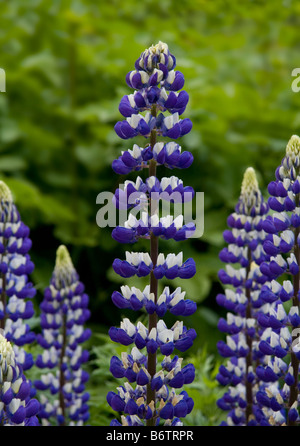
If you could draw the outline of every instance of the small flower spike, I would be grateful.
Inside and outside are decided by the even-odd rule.
[[[0,426],[38,426],[39,422],[37,416],[40,407],[38,401],[31,397],[31,387],[29,383],[25,378],[22,367],[17,363],[14,351],[11,342],[8,341],[2,333],[0,333]]]
[[[41,310],[41,323],[42,333],[37,335],[37,341],[45,351],[37,356],[36,365],[42,369],[46,369],[46,373],[41,375],[40,379],[33,382],[40,395],[41,408],[39,415],[43,425],[82,425],[89,419],[89,409],[88,405],[89,395],[85,390],[85,385],[89,378],[88,374],[82,367],[88,360],[89,356],[88,351],[83,349],[81,344],[88,340],[91,334],[90,330],[83,327],[90,316],[90,312],[88,308],[88,297],[74,267],[67,248],[62,244],[57,251],[55,267],[49,287],[45,290],[44,299],[40,306]],[[48,391],[48,395],[41,392]]]
[[[269,414],[268,425],[299,425],[299,365],[300,357],[299,338],[300,328],[299,305],[299,291],[300,275],[299,271],[300,257],[299,240],[300,216],[300,137],[294,134],[287,143],[285,155],[275,173],[276,179],[268,184],[269,200],[269,205],[273,213],[263,222],[263,229],[267,234],[263,247],[268,257],[260,266],[261,272],[268,277],[268,282],[262,287],[261,297],[265,304],[265,309],[258,319],[260,324],[265,329],[264,334],[259,344],[259,348],[262,354],[266,355],[270,358],[267,365],[260,367],[259,372],[265,383],[265,389],[261,390],[258,396],[263,410]]]
[[[264,200],[258,186],[255,172],[253,168],[248,168],[245,172],[242,184],[240,198],[235,208],[235,212],[228,217],[228,228],[224,233],[224,239],[228,246],[220,252],[220,259],[226,263],[226,269],[220,270],[219,275],[220,280],[225,286],[225,294],[218,294],[217,299],[218,304],[227,310],[227,317],[220,319],[218,327],[221,332],[226,333],[226,341],[218,341],[218,349],[221,356],[228,360],[220,366],[217,379],[221,385],[227,386],[227,390],[218,401],[218,406],[227,413],[226,425],[267,425],[266,416],[263,412],[259,400],[259,391],[265,386],[263,377],[257,371],[257,363],[259,369],[267,362],[267,353],[262,352],[259,348],[259,341],[264,330],[258,321],[265,303],[261,296],[261,290],[268,282],[268,278],[260,271],[259,266],[268,258],[263,250],[263,245],[266,235],[262,228],[268,212],[268,205]]]
[[[0,294],[0,329],[4,330],[5,336],[7,340],[12,342],[15,355],[18,362],[24,370],[30,369],[34,364],[32,354],[26,351],[26,345],[32,343],[35,339],[35,335],[27,322],[34,316],[34,310],[32,300],[36,293],[36,291],[29,279],[29,275],[33,272],[34,266],[28,253],[32,245],[29,235],[29,228],[22,222],[10,190],[4,182],[0,180]]]
[[[160,42],[144,51],[135,63],[135,69],[127,74],[126,83],[135,91],[121,99],[119,110],[125,119],[115,124],[115,131],[123,141],[141,135],[147,141],[144,147],[134,144],[132,149],[125,150],[112,164],[113,171],[121,175],[148,169],[148,177],[144,180],[140,175],[134,180],[126,180],[123,186],[116,189],[113,201],[116,207],[129,213],[126,221],[113,229],[112,236],[118,243],[134,245],[144,238],[150,242],[150,252],[126,252],[125,260],[115,259],[112,266],[115,272],[123,278],[149,276],[150,283],[143,290],[125,285],[112,294],[112,301],[118,308],[145,312],[148,317],[148,327],[139,321],[136,326],[129,318],[124,318],[119,327],[110,327],[109,334],[112,340],[132,350],[123,352],[120,357],[112,356],[110,367],[111,374],[117,378],[125,378],[128,382],[117,388],[117,392],[109,391],[106,402],[120,415],[111,421],[111,426],[153,426],[157,425],[174,426],[182,425],[182,419],[190,413],[194,405],[193,401],[184,390],[177,390],[193,381],[196,372],[192,364],[182,365],[182,360],[174,352],[186,352],[193,344],[196,334],[195,329],[188,329],[181,321],[177,321],[169,328],[161,318],[168,312],[176,316],[189,316],[198,309],[194,301],[185,298],[185,292],[178,287],[173,290],[168,286],[159,292],[159,281],[164,278],[170,280],[177,278],[186,279],[193,277],[197,271],[193,258],[183,259],[183,253],[159,254],[158,245],[160,239],[180,242],[195,235],[195,224],[184,221],[183,215],[159,215],[159,201],[167,206],[185,203],[193,199],[195,191],[176,176],[159,178],[156,172],[160,165],[174,170],[188,168],[193,162],[192,153],[182,150],[180,145],[173,141],[158,141],[159,137],[175,139],[187,134],[192,128],[191,120],[181,118],[190,97],[182,89],[185,80],[181,72],[175,71],[176,59],[170,52],[167,44]],[[165,358],[159,366],[157,355],[161,355]]]

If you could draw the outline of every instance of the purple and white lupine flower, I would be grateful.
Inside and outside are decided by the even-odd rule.
[[[218,341],[218,350],[223,358],[228,358],[227,362],[220,366],[217,378],[220,384],[228,387],[226,392],[218,401],[218,405],[222,410],[227,411],[226,425],[266,425],[271,414],[269,410],[262,409],[261,402],[258,398],[259,392],[265,388],[265,381],[261,371],[273,366],[268,363],[268,353],[262,352],[259,346],[260,339],[266,335],[264,328],[259,322],[259,316],[264,317],[265,303],[261,295],[261,289],[269,283],[269,278],[261,272],[259,267],[268,257],[264,252],[262,246],[267,235],[262,228],[269,209],[260,192],[254,169],[249,167],[245,172],[242,184],[241,194],[234,213],[230,215],[227,221],[230,229],[224,230],[224,239],[227,243],[227,247],[220,252],[220,259],[226,263],[226,268],[219,271],[219,278],[224,285],[228,285],[225,289],[225,293],[217,295],[217,303],[228,311],[226,319],[221,317],[218,326],[220,331],[226,333],[226,341]],[[282,364],[276,364],[277,369],[281,368]]]
[[[2,329],[8,341],[11,341],[17,360],[24,370],[30,369],[34,364],[32,354],[26,351],[26,345],[31,344],[35,339],[35,335],[27,322],[34,316],[34,310],[32,299],[35,296],[36,290],[28,278],[34,269],[34,265],[30,258],[29,251],[31,247],[32,243],[29,237],[29,229],[21,220],[20,215],[14,202],[11,192],[5,183],[0,180],[0,296],[0,329]]]
[[[147,403],[147,389],[146,385],[138,385],[134,388],[127,382],[122,386],[118,387],[118,393],[113,392],[109,392],[107,396],[107,401],[114,410],[124,412],[124,414],[131,416],[137,416],[140,420],[143,419],[148,420],[156,416],[163,420],[166,420],[163,425],[180,425],[180,419],[190,413],[193,407],[193,401],[185,391],[178,393],[176,393],[175,389],[169,390],[166,385],[162,385],[159,389],[155,390],[157,401],[160,403],[157,409],[153,402]],[[150,382],[151,377],[150,375],[144,380]],[[122,424],[115,421],[111,425],[120,425]]]
[[[183,215],[179,214],[175,218],[168,214],[159,218],[157,213],[150,215],[148,209],[148,205],[161,199],[168,202],[177,203],[183,203],[191,201],[194,196],[194,190],[189,186],[184,187],[182,181],[175,176],[162,178],[160,182],[156,177],[153,176],[148,178],[145,182],[139,177],[134,181],[125,181],[124,189],[118,188],[115,193],[113,201],[116,207],[122,209],[129,209],[134,207],[134,214],[130,213],[124,224],[116,227],[112,233],[112,237],[117,241],[121,243],[136,243],[141,238],[150,238],[151,231],[156,236],[167,240],[172,238],[176,241],[180,241],[190,237],[194,234],[196,228],[193,223],[184,224]],[[140,213],[140,219],[135,215]]]
[[[259,345],[260,351],[271,358],[269,368],[261,369],[260,372],[266,384],[265,390],[260,392],[258,396],[262,405],[273,412],[269,420],[269,425],[294,425],[299,424],[299,363],[300,359],[299,338],[300,328],[299,305],[299,294],[300,278],[299,267],[300,261],[299,234],[300,222],[299,218],[300,212],[299,198],[300,188],[300,173],[299,169],[300,153],[300,138],[294,134],[287,143],[285,155],[275,173],[276,179],[268,184],[269,198],[269,205],[273,213],[263,222],[263,228],[267,234],[263,247],[269,258],[260,265],[261,272],[268,277],[269,283],[263,286],[261,292],[261,297],[269,306],[269,310],[259,317],[259,323],[266,328]]]
[[[171,293],[169,287],[165,287],[155,303],[155,294],[150,292],[150,285],[147,285],[142,291],[135,287],[131,287],[125,286],[121,286],[121,293],[115,290],[112,295],[112,300],[118,308],[129,308],[136,311],[144,308],[148,314],[153,314],[155,311],[159,317],[163,317],[167,311],[175,315],[182,316],[187,316],[193,314],[196,310],[196,303],[189,299],[185,299],[185,293],[179,286]]]
[[[37,416],[40,407],[39,403],[36,399],[31,397],[32,391],[30,383],[26,379],[23,372],[22,366],[17,362],[12,344],[7,340],[2,331],[0,334],[0,426],[38,426],[39,422]]]
[[[159,294],[158,285],[160,279],[191,278],[196,272],[195,261],[190,258],[184,261],[182,252],[164,255],[158,251],[159,238],[180,241],[192,236],[195,230],[194,224],[185,223],[182,215],[159,215],[159,200],[165,201],[165,205],[190,202],[195,192],[175,176],[158,179],[156,172],[158,166],[181,169],[188,168],[193,161],[192,153],[182,150],[179,144],[173,141],[167,142],[157,141],[158,136],[176,139],[191,131],[192,124],[189,119],[181,119],[189,98],[185,91],[180,91],[184,84],[184,77],[179,71],[175,71],[176,61],[165,43],[159,42],[143,52],[135,64],[135,69],[126,75],[126,83],[136,91],[121,99],[119,111],[126,119],[117,123],[114,128],[119,137],[126,140],[140,135],[150,139],[144,148],[134,144],[132,149],[124,150],[120,157],[113,162],[112,167],[115,172],[122,175],[147,168],[149,175],[145,181],[139,175],[135,181],[125,181],[124,185],[116,190],[113,201],[116,207],[129,212],[127,220],[112,231],[112,236],[117,242],[135,244],[142,238],[150,240],[150,252],[126,252],[125,260],[114,259],[113,270],[123,278],[149,276],[151,283],[142,290],[124,285],[112,294],[112,300],[117,307],[145,311],[148,316],[148,327],[139,321],[136,326],[128,318],[124,318],[119,327],[110,327],[109,334],[112,340],[126,346],[132,346],[131,351],[122,352],[121,358],[115,356],[111,359],[110,372],[117,378],[124,378],[129,380],[115,391],[108,392],[107,399],[109,405],[122,416],[110,423],[116,426],[165,425],[175,426],[182,425],[181,419],[190,413],[194,403],[185,391],[177,391],[184,385],[192,382],[196,372],[192,363],[182,367],[182,360],[177,356],[171,357],[175,349],[184,353],[191,346],[196,336],[195,330],[186,328],[182,322],[176,321],[170,329],[161,318],[168,311],[174,315],[186,316],[195,313],[197,305],[189,299],[185,299],[185,294],[179,287],[173,291],[167,286]],[[158,352],[164,356],[159,371],[157,360]]]
[[[157,131],[157,135],[174,139],[181,137],[190,132],[192,125],[191,121],[188,119],[181,120],[177,112],[169,116],[165,116],[162,112],[155,118],[149,111],[144,116],[140,114],[135,114],[123,121],[119,121],[115,126],[115,130],[118,136],[123,139],[129,139],[138,136],[144,136],[145,138],[149,138],[152,130],[155,128]]]
[[[147,213],[143,212],[140,219],[137,219],[134,215],[130,214],[128,219],[124,224],[124,226],[118,226],[113,230],[112,235],[113,238],[120,243],[129,243],[134,244],[141,238],[150,238],[150,234],[153,233],[160,238],[167,240],[172,239],[176,241],[182,241],[192,236],[196,229],[194,223],[183,224],[183,218],[182,214],[174,218],[170,215],[160,218],[156,215],[151,216]]]
[[[150,332],[148,328],[143,323],[138,322],[136,326],[126,317],[121,323],[120,328],[110,327],[109,334],[112,340],[123,345],[128,345],[135,343],[136,347],[141,349],[145,347],[147,352],[154,353],[158,350],[164,355],[169,355],[173,352],[175,348],[180,351],[184,352],[193,345],[193,341],[196,337],[196,333],[194,329],[187,330],[182,321],[177,321],[169,330],[163,320],[159,320],[156,327],[153,327]]]
[[[149,253],[133,252],[126,252],[126,260],[115,259],[112,266],[113,266],[114,271],[122,277],[127,278],[137,275],[139,277],[143,277],[152,274],[157,279],[161,279],[165,277],[168,279],[173,279],[177,277],[184,279],[192,278],[196,272],[196,267],[195,262],[191,257],[184,262],[183,261],[183,252],[176,254],[171,253],[166,256],[161,252],[157,257],[155,265],[154,264]]]
[[[89,378],[88,372],[83,369],[83,365],[89,360],[89,352],[83,348],[82,344],[90,338],[91,331],[83,326],[90,316],[88,305],[89,299],[74,267],[67,249],[63,244],[57,249],[56,263],[49,287],[45,290],[44,299],[40,306],[41,312],[41,324],[42,332],[37,335],[37,341],[44,350],[36,359],[36,366],[47,371],[34,383],[39,395],[41,406],[39,417],[43,425],[82,425],[89,419],[89,408],[88,404],[89,394],[85,389],[85,385]]]
[[[136,144],[134,144],[132,149],[125,150],[119,158],[113,161],[112,166],[114,171],[118,174],[122,175],[127,174],[133,171],[138,171],[148,167],[150,160],[154,159],[158,166],[163,165],[171,169],[177,168],[182,169],[190,167],[193,161],[193,155],[187,151],[182,151],[181,146],[175,142],[171,141],[166,143],[162,142],[157,142],[152,148],[150,145],[144,148],[140,147]]]
[[[167,177],[163,177],[160,181],[154,176],[147,178],[145,182],[138,176],[136,181],[125,180],[123,189],[119,188],[116,190],[113,201],[116,207],[122,209],[128,209],[140,205],[141,208],[144,208],[148,201],[147,196],[155,193],[157,197],[167,201],[183,203],[191,201],[194,196],[194,189],[188,186],[183,186],[183,182],[175,176]]]

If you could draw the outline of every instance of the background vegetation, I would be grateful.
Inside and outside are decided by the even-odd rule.
[[[90,297],[91,318],[89,323],[94,333],[90,342],[91,358],[90,364],[91,425],[108,424],[113,415],[105,401],[106,393],[117,385],[108,372],[109,356],[120,349],[107,338],[108,327],[119,323],[122,314],[112,305],[110,297],[113,290],[119,288],[120,280],[111,268],[114,257],[122,257],[126,247],[117,244],[110,236],[111,228],[101,229],[96,225],[96,196],[103,191],[113,191],[121,180],[112,172],[111,163],[123,149],[131,148],[131,142],[122,141],[115,135],[113,127],[120,118],[118,105],[122,95],[130,93],[124,78],[142,51],[153,43],[165,41],[177,59],[177,67],[186,77],[185,89],[191,96],[185,115],[193,120],[193,131],[180,141],[184,149],[192,151],[195,161],[188,171],[174,172],[195,189],[205,193],[205,227],[203,237],[182,243],[161,243],[161,251],[170,252],[185,251],[185,257],[193,256],[198,266],[197,276],[181,284],[198,304],[198,311],[185,323],[198,331],[197,340],[187,359],[194,362],[197,368],[197,379],[189,390],[196,398],[196,408],[186,422],[190,424],[218,424],[223,416],[216,410],[215,402],[221,392],[214,380],[219,361],[215,343],[222,337],[215,326],[222,311],[215,304],[215,295],[222,290],[216,275],[221,265],[217,255],[223,244],[222,233],[226,226],[226,219],[238,198],[244,170],[250,165],[256,169],[263,193],[283,155],[286,143],[292,134],[300,132],[300,95],[291,90],[293,68],[300,66],[300,3],[292,0],[253,1],[210,0],[125,0],[72,0],[16,0],[9,2],[2,0],[0,36],[1,52],[1,67],[6,71],[6,93],[0,93],[0,176],[11,188],[23,220],[30,227],[33,242],[32,257],[36,265],[32,279],[39,290],[36,302],[37,312],[42,293],[50,278],[58,245],[63,242],[70,250],[75,265]]]

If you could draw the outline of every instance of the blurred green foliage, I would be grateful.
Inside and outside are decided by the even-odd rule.
[[[68,245],[77,269],[90,297],[91,323],[96,334],[107,333],[108,326],[119,323],[121,312],[113,307],[110,298],[112,292],[121,282],[111,268],[114,257],[123,258],[126,247],[116,243],[110,236],[111,228],[100,228],[96,225],[97,195],[103,191],[113,191],[124,178],[118,178],[111,169],[111,162],[125,149],[131,148],[132,141],[121,141],[114,133],[114,125],[121,117],[117,108],[121,97],[130,93],[124,78],[143,49],[160,40],[167,42],[172,53],[176,56],[178,69],[184,73],[190,101],[184,116],[193,119],[193,130],[180,141],[183,148],[192,151],[195,161],[187,171],[173,172],[195,189],[205,193],[205,229],[202,238],[179,243],[161,242],[160,249],[165,252],[184,252],[185,258],[193,256],[197,264],[197,274],[192,280],[173,283],[186,289],[188,297],[200,304],[197,313],[187,321],[198,331],[198,338],[191,355],[216,355],[216,342],[221,336],[216,327],[220,310],[215,303],[215,296],[222,289],[216,276],[221,264],[217,255],[223,244],[222,233],[226,226],[226,219],[238,199],[243,172],[249,165],[255,168],[264,194],[283,155],[286,143],[292,134],[299,132],[300,120],[300,95],[291,91],[292,70],[300,65],[299,48],[300,3],[292,0],[246,0],[242,1],[222,0],[151,0],[137,1],[53,0],[1,1],[1,26],[0,30],[1,66],[6,72],[6,93],[0,93],[0,176],[11,188],[23,220],[30,227],[33,243],[32,256],[37,266],[32,277],[41,293],[49,281],[57,247],[61,242]],[[138,249],[148,249],[147,242],[140,242]],[[205,420],[209,416],[200,409]]]

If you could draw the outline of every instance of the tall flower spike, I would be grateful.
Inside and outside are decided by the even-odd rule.
[[[257,400],[257,391],[265,384],[256,373],[256,364],[264,364],[265,358],[258,348],[259,341],[263,331],[257,320],[264,302],[260,296],[261,287],[268,282],[268,277],[261,273],[259,266],[266,258],[262,246],[265,236],[262,226],[268,210],[268,206],[265,202],[259,189],[254,168],[248,168],[245,172],[242,184],[240,198],[235,208],[235,212],[228,217],[228,228],[224,233],[224,238],[228,245],[220,253],[220,259],[227,264],[225,269],[220,270],[219,277],[222,283],[229,286],[225,288],[225,294],[217,295],[217,302],[228,311],[227,318],[221,318],[218,325],[219,330],[227,334],[226,341],[218,341],[218,348],[221,355],[228,359],[226,364],[221,365],[217,378],[220,384],[229,388],[218,402],[220,408],[228,412],[225,425],[256,425],[267,424],[265,416]],[[231,264],[239,266],[233,268]]]
[[[34,382],[36,388],[40,397],[41,407],[39,415],[43,425],[81,425],[89,419],[89,409],[88,405],[89,395],[85,390],[85,384],[90,376],[82,367],[89,357],[88,351],[83,349],[81,345],[90,337],[91,331],[83,327],[90,315],[88,308],[88,297],[84,290],[84,285],[80,282],[67,248],[62,244],[57,251],[56,262],[50,285],[46,288],[43,301],[40,306],[41,310],[41,323],[42,333],[37,335],[38,343],[44,348],[44,352],[36,357],[36,365],[42,369],[47,369],[47,373],[41,375],[40,379]],[[47,390],[49,394],[43,392]]]
[[[266,384],[266,389],[259,394],[261,404],[268,409],[272,408],[272,414],[268,420],[270,425],[292,425],[299,424],[299,363],[300,359],[299,338],[300,321],[299,312],[299,291],[300,275],[299,271],[300,257],[299,238],[300,222],[300,157],[300,138],[296,135],[292,135],[286,147],[286,153],[275,173],[276,180],[269,183],[268,187],[269,195],[269,204],[273,212],[265,221],[263,225],[265,231],[268,235],[264,243],[264,249],[269,258],[259,266],[263,274],[267,275],[270,283],[262,288],[262,298],[271,308],[261,317],[260,322],[266,329],[265,334],[259,345],[261,352],[271,358],[273,366],[261,370]],[[280,361],[281,367],[275,367]],[[276,381],[278,387],[273,387]]]
[[[28,253],[31,247],[31,241],[29,237],[29,228],[21,221],[19,213],[15,204],[10,190],[4,182],[0,180],[0,290],[0,329],[4,330],[5,336],[12,344],[18,362],[24,370],[30,369],[33,364],[33,358],[31,354],[26,351],[26,344],[31,344],[35,339],[35,335],[26,322],[34,315],[34,310],[32,300],[36,292],[28,277],[33,270],[34,266]]]
[[[196,271],[194,259],[183,260],[183,253],[165,255],[158,252],[159,238],[181,241],[193,235],[195,228],[193,224],[185,224],[183,216],[159,215],[159,200],[169,203],[182,203],[193,199],[194,193],[192,188],[184,186],[181,180],[175,176],[158,179],[156,175],[157,166],[163,165],[171,169],[176,168],[182,169],[190,166],[193,160],[192,154],[185,151],[175,142],[161,142],[156,139],[161,136],[175,139],[188,133],[192,126],[191,120],[178,117],[185,111],[189,95],[184,91],[176,92],[183,87],[184,81],[182,73],[175,71],[176,61],[165,43],[159,42],[143,52],[135,64],[135,69],[126,76],[127,83],[135,92],[122,98],[118,111],[127,119],[119,122],[114,127],[119,137],[126,140],[139,135],[149,140],[143,149],[134,143],[133,149],[125,150],[112,165],[114,171],[120,175],[148,168],[149,176],[145,181],[140,176],[134,181],[126,181],[123,188],[118,188],[115,193],[114,202],[118,208],[129,211],[128,221],[112,230],[112,236],[117,242],[135,244],[142,238],[150,240],[150,253],[126,252],[126,260],[114,259],[113,270],[122,277],[150,277],[150,284],[142,291],[135,287],[121,286],[121,292],[115,291],[111,297],[117,308],[129,308],[135,311],[145,311],[148,315],[148,327],[138,321],[136,326],[126,317],[121,323],[120,328],[110,327],[109,334],[112,340],[126,346],[132,346],[131,351],[123,351],[121,358],[114,356],[111,360],[110,371],[115,377],[129,380],[115,392],[108,392],[107,401],[114,410],[121,413],[121,418],[112,420],[111,425],[137,426],[142,425],[182,425],[181,419],[191,412],[194,402],[185,391],[176,392],[184,385],[192,382],[195,374],[194,365],[182,366],[182,360],[176,355],[172,358],[174,350],[184,352],[192,345],[196,335],[195,330],[186,328],[179,320],[170,328],[160,318],[168,311],[174,315],[186,316],[196,312],[196,304],[189,299],[185,299],[185,294],[179,287],[173,291],[166,287],[159,293],[159,280],[163,278],[172,279],[179,277],[183,279],[192,277]],[[158,370],[157,353],[161,353],[164,358]]]
[[[36,416],[39,410],[39,405],[38,401],[30,396],[31,390],[31,386],[26,380],[21,366],[17,363],[12,345],[0,331],[0,426],[38,426],[39,424],[37,416]]]

